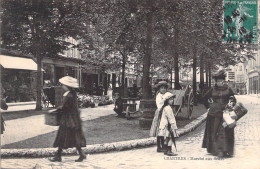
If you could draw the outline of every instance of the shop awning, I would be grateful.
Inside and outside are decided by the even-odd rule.
[[[4,68],[9,69],[15,69],[30,70],[37,71],[37,65],[32,59],[28,58],[16,57],[12,56],[0,55],[0,63]]]

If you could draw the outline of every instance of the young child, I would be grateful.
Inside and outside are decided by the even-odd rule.
[[[163,105],[164,105],[163,96],[166,93],[169,86],[167,82],[165,81],[160,81],[156,86],[158,90],[158,92],[156,96],[156,103],[157,109],[155,113],[154,117],[150,131],[150,136],[153,137],[157,136],[157,152],[165,152],[164,141],[164,137],[160,136],[158,136],[158,132],[159,120],[161,120],[157,117],[159,117],[159,113]]]
[[[160,123],[159,126],[158,136],[164,137],[165,141],[165,147],[166,151],[164,153],[165,155],[170,156],[175,156],[178,154],[173,153],[172,150],[173,139],[180,136],[178,135],[177,130],[177,126],[173,110],[171,106],[174,102],[175,95],[169,92],[168,92],[164,94],[163,98],[164,104],[159,114]],[[173,136],[174,138],[172,138]]]
[[[234,111],[234,106],[236,105],[236,101],[235,97],[231,96],[229,99],[229,101],[227,105],[225,106],[225,110],[223,112],[223,116],[224,120],[223,124],[222,124],[225,129],[228,126],[230,128],[234,128],[236,126],[236,122],[237,116],[235,112]],[[228,124],[227,123],[228,121]]]

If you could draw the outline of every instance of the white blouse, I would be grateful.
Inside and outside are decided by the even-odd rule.
[[[160,110],[164,104],[163,95],[165,94],[158,93],[156,97],[156,102],[157,110]]]
[[[167,129],[165,128],[169,125],[167,124],[171,124],[171,128],[174,129],[178,129],[177,126],[174,114],[172,109],[169,105],[165,107],[164,108],[164,109],[162,113],[161,122],[160,121],[159,129]]]

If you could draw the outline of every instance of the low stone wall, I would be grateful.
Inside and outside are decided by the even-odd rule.
[[[156,144],[156,140],[155,136],[150,138],[133,140],[102,144],[88,145],[82,149],[87,154],[95,153],[99,153],[113,151],[119,151],[136,148],[146,147],[151,146]],[[2,149],[1,152],[1,157],[3,158],[24,157],[45,157],[54,156],[57,150],[57,148],[40,148],[36,149]],[[205,113],[182,128],[178,130],[179,135],[181,136],[186,134],[194,130],[201,124],[205,121],[207,114],[208,113]],[[69,149],[63,150],[63,154],[66,155],[74,155],[77,153],[75,148],[73,148]]]

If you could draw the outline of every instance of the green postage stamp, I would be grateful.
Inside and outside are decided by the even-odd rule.
[[[258,28],[258,0],[224,0],[224,16],[223,20],[224,24],[223,39],[225,43],[252,43],[256,44],[258,41],[258,37],[257,32]]]

